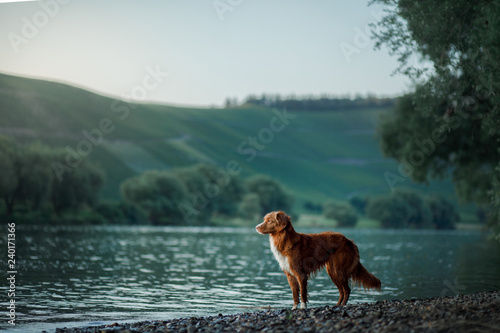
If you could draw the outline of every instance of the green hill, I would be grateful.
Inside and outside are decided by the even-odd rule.
[[[381,156],[375,136],[377,119],[388,109],[364,109],[330,112],[289,112],[264,108],[201,109],[145,104],[135,105],[63,84],[39,80],[0,75],[0,135],[8,135],[21,142],[39,141],[48,145],[89,152],[89,158],[106,172],[106,183],[100,197],[107,199],[119,199],[119,183],[128,177],[150,169],[170,169],[204,162],[213,163],[224,167],[228,161],[237,161],[243,168],[242,176],[246,177],[257,173],[265,173],[281,181],[295,195],[298,212],[306,201],[321,204],[326,198],[348,199],[351,195],[384,194],[390,191],[384,175],[386,171],[398,174],[398,164]],[[454,198],[451,182],[443,182],[420,188],[427,192],[436,192]],[[398,185],[405,187],[415,187],[409,179]],[[85,131],[94,135],[94,144],[85,136]]]

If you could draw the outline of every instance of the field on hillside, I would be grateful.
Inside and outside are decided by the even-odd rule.
[[[199,163],[214,163],[224,168],[229,161],[236,161],[242,168],[241,176],[246,177],[259,173],[268,174],[283,183],[296,199],[296,210],[300,212],[305,202],[321,204],[328,198],[346,200],[355,195],[389,194],[390,188],[384,176],[386,170],[398,175],[398,164],[381,156],[376,138],[376,125],[380,115],[386,113],[388,109],[365,109],[331,112],[294,112],[264,108],[202,109],[128,103],[62,84],[0,75],[0,134],[12,136],[22,142],[40,141],[49,145],[77,151],[82,141],[93,141],[89,157],[105,171],[107,180],[101,194],[102,199],[119,199],[119,182],[133,175],[152,169],[171,169]],[[452,184],[448,181],[432,183],[428,186],[416,186],[408,179],[397,186],[419,188],[426,192],[436,192],[454,199]],[[102,119],[112,121],[112,130],[99,134]]]

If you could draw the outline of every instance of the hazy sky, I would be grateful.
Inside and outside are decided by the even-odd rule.
[[[368,1],[353,0],[136,0],[46,0],[42,1],[8,3],[0,2],[0,72],[61,81],[110,95],[185,105],[221,105],[227,96],[241,99],[250,94],[277,93],[285,95],[374,93],[384,95],[396,95],[409,89],[409,81],[401,75],[390,76],[397,67],[397,59],[384,50],[373,51],[374,42],[367,39],[368,24],[380,19],[381,7],[367,6]]]

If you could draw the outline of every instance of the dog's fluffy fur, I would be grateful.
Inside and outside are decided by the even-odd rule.
[[[294,230],[289,216],[281,211],[268,213],[264,218],[264,222],[256,226],[257,232],[270,235],[270,243],[271,249],[282,270],[286,275],[292,291],[294,304],[292,309],[296,309],[301,298],[301,309],[306,308],[307,298],[307,281],[310,276],[325,266],[326,271],[338,289],[340,294],[337,306],[346,304],[350,295],[349,279],[367,288],[380,289],[381,285],[380,280],[366,270],[360,262],[358,249],[352,240],[337,232],[324,232],[317,234],[308,234],[298,233]]]

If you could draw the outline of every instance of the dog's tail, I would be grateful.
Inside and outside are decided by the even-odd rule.
[[[352,274],[352,278],[356,284],[362,285],[364,288],[380,290],[381,286],[381,282],[379,279],[369,272],[364,267],[359,261],[357,266],[354,270]]]

